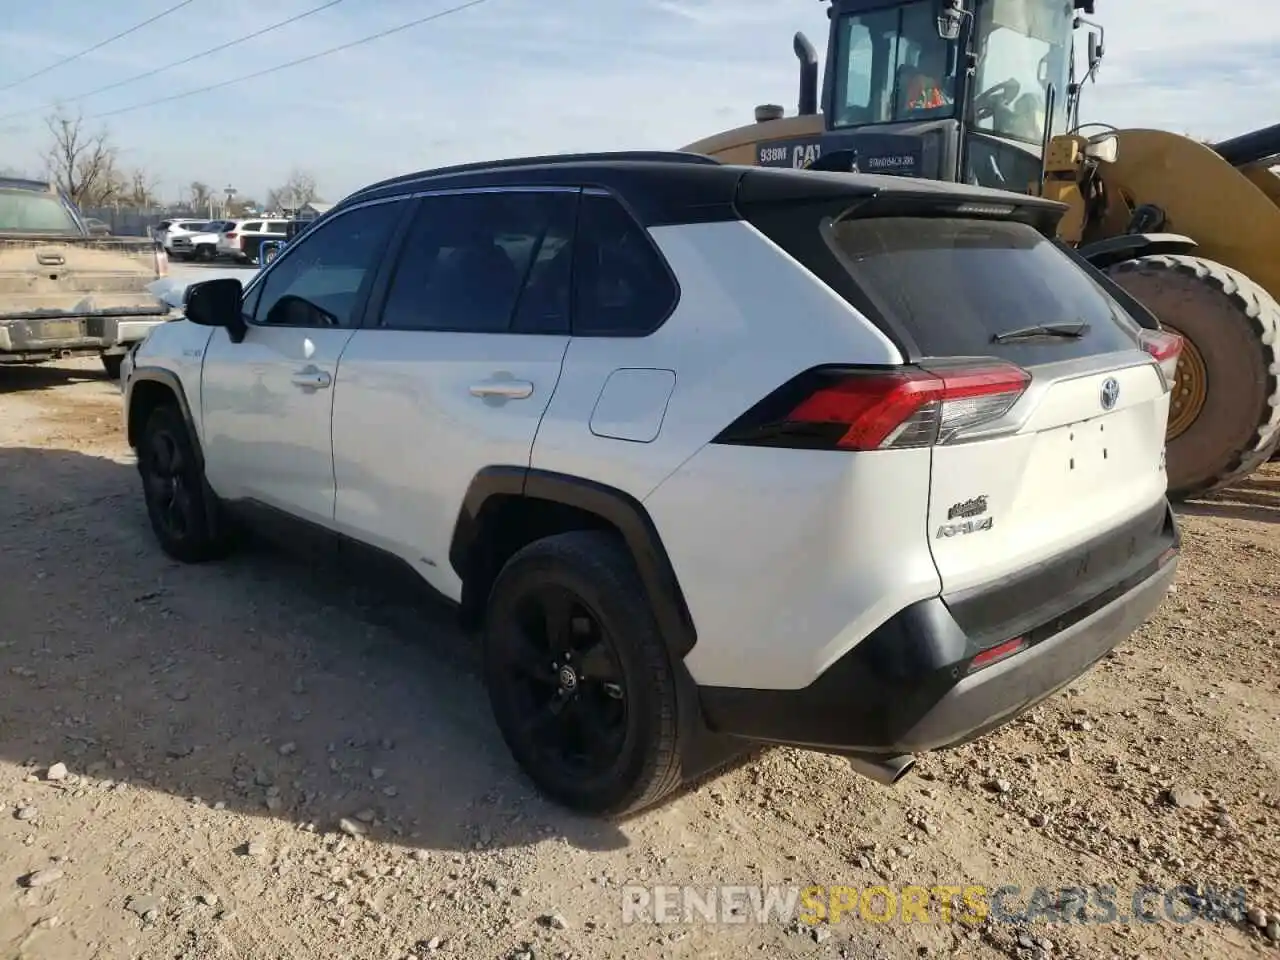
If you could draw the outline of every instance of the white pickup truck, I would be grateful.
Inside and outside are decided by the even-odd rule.
[[[125,352],[173,314],[171,306],[148,290],[149,286],[168,274],[167,255],[154,240],[147,238],[92,235],[77,207],[51,184],[38,181],[0,178],[0,364],[44,362],[70,356],[99,355],[108,375],[117,379]]]

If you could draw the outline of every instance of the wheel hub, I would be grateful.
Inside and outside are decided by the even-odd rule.
[[[576,692],[579,682],[578,676],[576,672],[571,666],[566,665],[559,668],[558,673],[558,679],[560,688],[560,692],[564,695],[570,695]]]
[[[1183,348],[1177,364],[1174,383],[1171,390],[1169,419],[1167,427],[1166,441],[1172,441],[1190,428],[1202,411],[1207,397],[1208,383],[1207,367],[1203,357],[1193,341],[1183,335]],[[1170,332],[1182,334],[1173,327],[1165,325]]]

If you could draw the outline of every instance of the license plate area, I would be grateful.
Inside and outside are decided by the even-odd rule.
[[[82,322],[74,320],[49,320],[34,322],[36,338],[43,341],[60,341],[81,339],[84,335]]]
[[[1124,445],[1125,436],[1124,425],[1115,417],[1101,417],[1056,428],[1046,436],[1042,433],[1041,444],[1053,447],[1052,461],[1056,463],[1061,478],[1072,485],[1087,484],[1115,475],[1128,467],[1129,454]]]

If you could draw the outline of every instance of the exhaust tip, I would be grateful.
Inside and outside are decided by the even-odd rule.
[[[883,785],[890,786],[895,785],[912,770],[916,763],[916,758],[911,755],[901,755],[893,757],[872,759],[874,758],[851,757],[847,758],[852,769],[856,772]]]

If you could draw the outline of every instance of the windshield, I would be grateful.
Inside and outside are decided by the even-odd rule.
[[[835,106],[834,127],[907,121],[946,118],[954,114],[954,72],[948,70],[947,42],[938,36],[933,0],[919,0],[896,7],[850,14],[841,17],[837,38]]]
[[[0,189],[0,232],[11,233],[44,233],[64,235],[69,234],[80,235],[82,231],[71,213],[58,197],[52,194],[27,190]]]
[[[988,0],[979,8],[975,46],[978,56],[970,121],[976,129],[1032,143],[1041,143],[1044,134],[1047,86],[1052,83],[1055,89],[1055,106],[1052,126],[1055,133],[1065,129],[1073,22],[1073,0]]]

